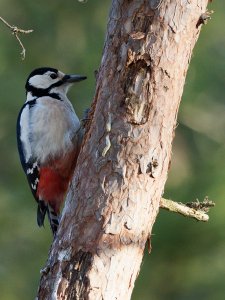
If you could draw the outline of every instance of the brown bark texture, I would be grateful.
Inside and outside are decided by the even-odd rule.
[[[151,234],[152,228],[158,213],[160,200],[164,189],[171,157],[171,146],[176,126],[177,114],[187,71],[193,48],[199,35],[200,27],[196,28],[199,18],[206,10],[208,0],[172,0],[168,1],[146,0],[131,1],[127,0],[113,0],[110,13],[106,39],[100,68],[97,77],[96,93],[92,107],[91,118],[78,161],[75,174],[63,213],[59,231],[50,251],[46,268],[43,270],[37,299],[86,299],[97,300],[130,299],[136,278],[139,272],[146,241]]]

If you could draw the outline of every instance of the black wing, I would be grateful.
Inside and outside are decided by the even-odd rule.
[[[34,158],[31,157],[27,162],[25,156],[25,151],[23,143],[21,139],[21,116],[23,112],[25,109],[29,109],[35,104],[34,100],[24,104],[19,113],[17,121],[17,145],[20,158],[21,164],[26,175],[28,180],[29,185],[31,189],[32,193],[37,201],[39,200],[36,195],[39,179],[39,166],[38,161]]]
[[[36,100],[31,100],[33,101],[26,102],[21,109],[17,120],[17,143],[20,159],[22,166],[27,178],[30,188],[35,199],[38,203],[37,218],[37,222],[40,227],[44,224],[45,213],[46,214],[48,208],[44,201],[40,200],[37,195],[37,191],[40,173],[39,174],[40,167],[38,162],[35,158],[31,158],[27,162],[25,158],[25,153],[23,144],[21,140],[21,125],[20,123],[23,110],[28,106],[28,110],[29,109],[34,105],[35,105]]]

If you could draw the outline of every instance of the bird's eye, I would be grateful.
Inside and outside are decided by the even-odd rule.
[[[50,77],[53,79],[56,79],[58,77],[56,73],[52,73],[51,75],[50,73]]]

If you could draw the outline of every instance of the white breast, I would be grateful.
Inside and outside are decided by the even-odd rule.
[[[34,105],[30,110],[30,133],[29,137],[31,148],[32,156],[37,157],[40,163],[45,163],[49,159],[65,155],[68,151],[72,150],[75,145],[73,143],[73,139],[76,133],[80,127],[80,123],[78,118],[74,111],[72,106],[69,100],[65,101],[61,101],[47,97],[42,97],[37,100],[35,107]]]

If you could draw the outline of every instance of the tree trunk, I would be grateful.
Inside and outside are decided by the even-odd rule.
[[[58,235],[52,245],[47,266],[43,271],[37,299],[102,299],[107,300],[116,299],[129,300],[139,271],[146,242],[150,235],[159,209],[159,204],[167,177],[171,156],[171,146],[176,126],[177,114],[192,50],[198,37],[200,29],[196,27],[201,14],[205,12],[208,0],[173,0],[169,1],[145,0],[132,1],[124,0],[113,0],[111,9],[101,66],[97,76],[96,94],[92,107],[91,119],[79,158],[75,174],[64,210]]]

